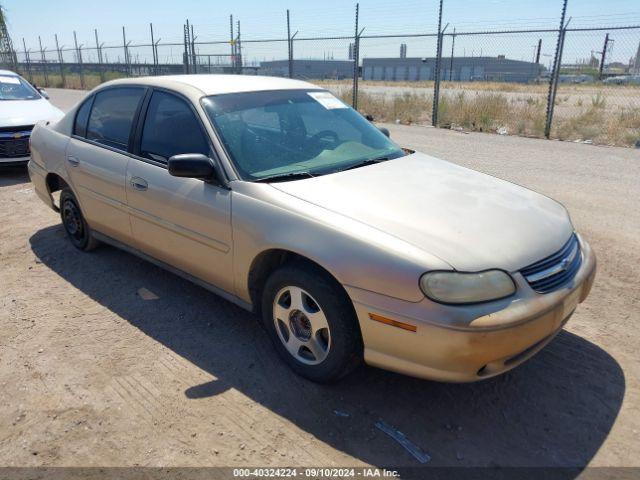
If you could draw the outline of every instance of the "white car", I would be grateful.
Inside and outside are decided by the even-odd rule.
[[[47,93],[34,87],[22,77],[12,71],[0,70],[0,166],[26,164],[30,158],[29,141],[32,129],[36,123],[41,121],[56,122],[63,116],[63,112],[49,103]]]

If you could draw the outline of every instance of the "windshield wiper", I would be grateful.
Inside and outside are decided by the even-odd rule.
[[[288,181],[306,178],[313,178],[314,176],[310,172],[306,171],[301,171],[299,172],[292,172],[284,174],[279,174],[263,177],[259,179],[255,180],[255,182],[266,182],[266,183],[282,181]]]
[[[384,157],[379,157],[371,159],[367,159],[340,170],[338,171],[343,171],[350,170],[370,165],[380,163],[384,161],[390,160],[390,158],[386,156],[382,156]]]

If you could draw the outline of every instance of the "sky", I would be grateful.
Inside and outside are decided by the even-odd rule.
[[[178,44],[182,42],[183,24],[187,18],[193,24],[197,42],[227,41],[229,37],[229,14],[241,22],[244,58],[248,62],[286,58],[286,42],[254,43],[250,39],[286,39],[286,10],[290,9],[292,33],[298,31],[294,49],[296,58],[329,58],[342,59],[347,58],[349,39],[323,40],[304,40],[316,36],[352,36],[354,32],[355,1],[324,0],[320,2],[283,0],[237,0],[225,3],[210,0],[150,1],[104,0],[100,2],[73,0],[0,0],[8,20],[8,27],[16,49],[22,51],[23,37],[28,49],[39,50],[38,35],[49,52],[44,55],[53,60],[54,34],[58,34],[60,44],[70,49],[74,42],[73,31],[77,32],[78,43],[86,48],[95,46],[94,28],[98,30],[99,42],[119,48],[106,49],[105,53],[110,62],[122,57],[122,26],[126,28],[127,40],[134,44],[150,44],[149,22],[153,22],[155,40]],[[513,29],[558,29],[562,0],[444,0],[443,25],[448,24],[447,32],[462,32]],[[363,35],[401,35],[436,32],[438,0],[360,0],[359,27],[364,29]],[[542,39],[542,63],[549,64],[555,48],[556,35],[550,33],[456,36],[454,55],[503,55],[520,60],[532,60],[538,40]],[[570,27],[587,27],[640,25],[640,0],[568,0],[567,20],[571,16]],[[411,57],[434,56],[436,38],[364,38],[361,43],[361,56],[398,56],[400,43],[408,44],[407,55]],[[575,32],[567,35],[564,58],[566,62],[579,61],[602,49],[605,32]],[[640,41],[640,28],[631,31],[619,30],[610,32],[610,59],[626,62],[634,55]],[[159,47],[160,61],[180,61],[182,48],[177,45]],[[228,54],[229,44],[198,45],[199,54]],[[149,62],[152,51],[148,46],[130,49],[132,58]],[[443,47],[443,55],[450,55],[452,38],[448,36]],[[86,50],[86,59],[91,60],[96,51]]]

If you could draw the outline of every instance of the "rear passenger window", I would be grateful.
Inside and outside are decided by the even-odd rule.
[[[87,127],[87,123],[93,99],[89,98],[84,102],[78,110],[75,120],[74,127],[74,134],[82,137],[86,137]]]
[[[87,139],[121,150],[126,151],[136,110],[144,94],[144,89],[140,88],[126,87],[109,89],[96,94],[89,120],[87,130]]]
[[[185,101],[171,94],[160,91],[155,91],[149,104],[141,138],[140,152],[143,157],[164,163],[172,156],[179,154],[192,153],[200,153],[209,156],[209,145],[206,138],[194,113]]]

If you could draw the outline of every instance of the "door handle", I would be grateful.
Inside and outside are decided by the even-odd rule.
[[[139,177],[132,177],[130,180],[130,185],[135,189],[141,191],[147,190],[148,186],[148,185],[147,181]]]
[[[67,159],[68,163],[73,167],[77,167],[78,166],[80,162],[76,157],[69,155],[68,154]]]

